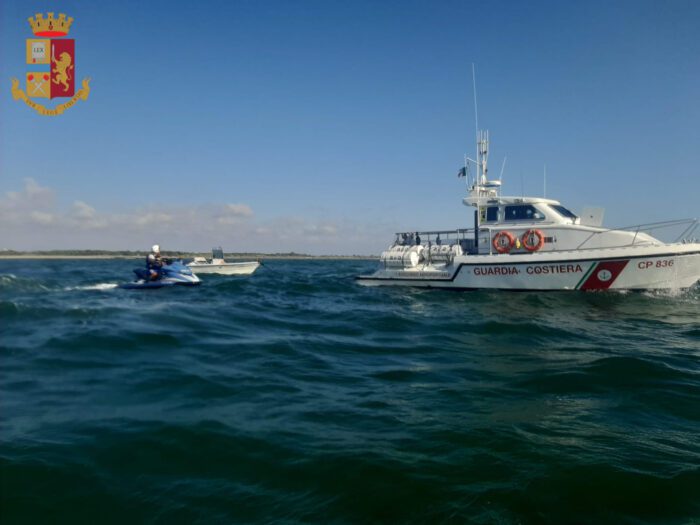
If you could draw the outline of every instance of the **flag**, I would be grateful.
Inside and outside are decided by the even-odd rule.
[[[465,177],[466,177],[466,167],[462,167],[459,171],[458,174],[458,178]]]

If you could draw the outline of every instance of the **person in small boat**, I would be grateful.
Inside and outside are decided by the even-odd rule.
[[[150,277],[151,280],[156,280],[161,277],[163,262],[160,251],[159,244],[152,245],[152,251],[148,254],[146,262]]]

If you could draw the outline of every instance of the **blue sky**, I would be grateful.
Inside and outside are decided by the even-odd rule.
[[[697,216],[700,191],[700,3],[695,1],[551,2],[314,2],[35,2],[5,0],[0,6],[0,125],[0,249],[143,248],[158,240],[165,248],[200,250],[219,243],[229,250],[295,251],[314,253],[378,253],[396,231],[471,226],[471,211],[460,203],[466,189],[456,175],[464,154],[475,155],[471,63],[476,64],[480,127],[491,130],[491,172],[497,171],[507,154],[504,194],[542,194],[542,167],[547,164],[547,195],[576,210],[591,204],[605,207],[607,226]],[[10,79],[25,73],[24,41],[32,35],[26,19],[35,12],[63,12],[76,18],[69,36],[76,39],[76,77],[92,77],[90,98],[56,118],[41,117],[10,95]]]

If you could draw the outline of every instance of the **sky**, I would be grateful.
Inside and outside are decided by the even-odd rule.
[[[490,173],[498,173],[505,156],[504,194],[542,196],[546,164],[546,194],[578,212],[587,205],[606,208],[605,225],[615,226],[700,216],[700,1],[550,1],[236,1],[62,2],[3,0],[0,4],[0,249],[147,249],[156,241],[165,250],[205,250],[220,244],[228,251],[294,252],[318,254],[377,254],[393,240],[393,232],[471,227],[473,211],[460,203],[466,192],[464,181],[456,176],[465,155],[475,156],[475,130],[471,67],[476,67],[479,127],[491,131]],[[76,39],[76,80],[91,77],[89,98],[56,117],[41,116],[11,95],[11,78],[25,75],[25,39],[32,37],[27,17],[51,11],[74,17],[69,37]]]

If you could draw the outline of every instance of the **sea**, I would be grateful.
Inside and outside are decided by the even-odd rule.
[[[91,523],[454,524],[700,524],[700,289],[672,293],[558,292],[462,292],[357,286],[352,277],[372,271],[378,263],[364,260],[269,260],[250,277],[204,276],[202,286],[133,291],[116,288],[142,260],[0,260],[0,523],[5,524]]]

